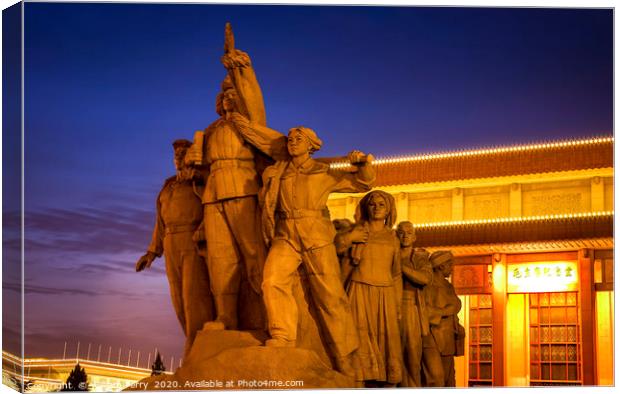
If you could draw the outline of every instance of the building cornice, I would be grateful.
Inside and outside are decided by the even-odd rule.
[[[376,187],[461,180],[515,176],[519,175],[607,168],[613,168],[613,151],[614,137],[606,136],[520,145],[415,155],[398,157],[377,158],[374,162],[377,173]],[[346,163],[334,162],[330,164],[334,168],[352,168]]]
[[[446,247],[447,249],[474,245],[530,244],[534,243],[567,242],[574,240],[609,238],[613,238],[613,212],[589,212],[573,214],[510,218],[501,218],[484,220],[436,223],[416,224],[416,246],[430,248]]]

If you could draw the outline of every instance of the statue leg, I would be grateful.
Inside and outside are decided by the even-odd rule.
[[[186,320],[183,306],[182,281],[182,274],[181,270],[182,264],[181,254],[177,249],[174,234],[167,234],[164,239],[164,253],[167,278],[169,283],[169,287],[171,299],[174,308],[178,319],[184,334],[186,333]]]
[[[359,334],[353,319],[348,298],[342,284],[339,263],[334,244],[330,244],[323,247],[303,252],[304,265],[308,273],[308,278],[311,288],[314,301],[328,337],[326,341],[331,349],[332,354],[338,364],[339,360],[346,358],[359,347]]]
[[[256,196],[250,196],[227,201],[223,203],[226,217],[231,229],[237,246],[243,261],[241,270],[245,271],[242,277],[242,285],[239,304],[239,327],[245,329],[266,329],[266,323],[265,310],[262,299],[261,290],[266,253],[266,249],[259,224],[257,201]]]
[[[428,373],[427,380],[427,385],[433,387],[444,387],[445,382],[444,369],[441,355],[439,351],[436,347],[425,347],[423,350],[423,361],[425,365],[426,369]]]
[[[454,356],[442,356],[442,361],[444,373],[444,387],[456,387],[455,375]]]
[[[249,196],[228,201],[223,202],[226,217],[243,260],[249,281],[257,294],[261,293],[263,273],[266,256],[266,248],[261,233],[258,205],[256,196]]]
[[[418,305],[413,304],[413,300],[408,299],[403,301],[402,307],[403,341],[404,352],[405,372],[406,378],[403,379],[403,386],[414,387],[422,387],[421,377],[422,363],[422,339]]]
[[[298,319],[298,311],[292,288],[296,275],[297,269],[301,263],[301,256],[288,242],[281,240],[274,240],[268,254],[263,274],[264,279],[262,285],[263,297],[266,309],[270,336],[275,340],[280,340],[282,345],[295,345]]]
[[[182,266],[182,290],[184,305],[183,304],[186,320],[186,334],[185,355],[188,354],[198,331],[201,330],[206,322],[211,321],[215,318],[213,299],[210,289],[207,267],[203,259],[198,253],[192,240],[192,232],[177,234],[183,237]]]
[[[235,243],[232,232],[226,219],[222,203],[210,203],[204,205],[204,216],[207,246],[207,262],[208,272],[211,282],[211,290],[214,297],[216,313],[215,322],[208,323],[204,328],[213,329],[236,329],[238,325],[237,303],[240,281],[240,256]]]

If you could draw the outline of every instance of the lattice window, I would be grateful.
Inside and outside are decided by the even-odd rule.
[[[563,293],[542,293],[529,295],[530,305],[530,385],[535,386],[558,385],[582,385],[582,368],[578,294],[574,292],[565,292]]]
[[[492,346],[493,335],[492,318],[492,298],[490,294],[481,294],[479,295],[470,295],[469,316],[469,377],[468,384],[470,387],[475,386],[487,386],[492,385],[493,381],[492,376],[493,357]]]

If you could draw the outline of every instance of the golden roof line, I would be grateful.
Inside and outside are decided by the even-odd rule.
[[[513,223],[520,223],[536,221],[546,221],[568,219],[604,217],[609,217],[614,215],[614,211],[600,211],[598,212],[588,212],[564,214],[546,215],[519,217],[510,217],[472,220],[436,222],[413,224],[414,228],[444,227],[486,224]]]
[[[578,139],[569,139],[508,146],[499,146],[468,150],[461,150],[433,153],[427,153],[415,155],[401,156],[390,156],[375,159],[373,163],[378,165],[387,164],[438,159],[460,157],[474,156],[512,152],[542,150],[557,148],[579,146],[614,142],[614,136],[600,136]],[[335,162],[330,164],[332,168],[340,168],[347,167],[351,164],[344,162]]]

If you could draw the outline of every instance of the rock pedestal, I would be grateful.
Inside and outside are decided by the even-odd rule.
[[[148,377],[133,385],[127,390],[190,390],[213,389],[241,390],[248,389],[289,389],[334,388],[355,388],[355,383],[352,379],[333,370],[314,351],[301,348],[282,348],[264,347],[263,344],[267,337],[262,331],[210,331],[202,330],[198,334],[188,356],[180,367],[171,375],[166,374]]]

